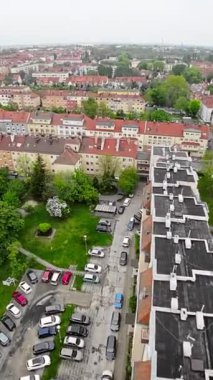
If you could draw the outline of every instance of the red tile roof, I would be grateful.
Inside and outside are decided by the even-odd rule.
[[[140,274],[140,277],[139,292],[141,295],[141,297],[139,297],[138,304],[138,308],[137,319],[138,323],[148,325],[149,323],[150,314],[151,310],[152,294],[152,283],[153,277],[152,272],[152,268],[149,268]]]
[[[208,95],[210,96],[203,96],[201,99],[202,103],[208,108],[213,109],[213,95]]]
[[[0,121],[8,120],[14,123],[23,123],[23,124],[28,122],[30,117],[30,113],[29,112],[21,111],[15,112],[17,111],[8,111],[0,110]]]
[[[82,143],[82,145],[80,151],[81,153],[99,155],[108,155],[133,158],[136,158],[137,154],[137,140],[135,139],[129,139],[121,138],[119,141],[119,147],[120,148],[116,149],[116,145],[118,141],[118,139],[110,138],[100,138],[88,137],[84,137]],[[102,143],[103,144],[103,148],[101,150],[101,148]]]
[[[66,83],[77,83],[81,84],[96,83],[101,83],[108,82],[108,77],[106,76],[94,76],[87,75],[83,76],[72,76],[66,79]]]
[[[136,362],[134,363],[133,374],[133,380],[151,380],[151,361],[142,361],[140,362]]]
[[[66,149],[55,161],[54,163],[56,164],[63,165],[74,165],[80,160],[80,156],[79,154],[75,152],[70,149]]]

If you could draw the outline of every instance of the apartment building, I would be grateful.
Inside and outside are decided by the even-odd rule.
[[[202,96],[201,101],[200,116],[203,121],[212,125],[213,125],[213,95],[208,95],[210,96]]]
[[[59,71],[53,72],[48,71],[46,72],[36,72],[32,73],[32,77],[35,78],[35,79],[38,83],[40,79],[47,78],[55,78],[59,80],[59,82],[66,82],[66,81],[70,74],[69,71],[63,72]]]
[[[27,87],[10,87],[7,88],[3,87],[5,88],[0,88],[0,102],[3,106],[7,106],[13,103],[17,104],[19,110],[26,109],[37,109],[40,105],[40,96],[34,93]]]
[[[83,88],[89,85],[92,86],[99,86],[101,87],[107,84],[109,80],[107,76],[90,75],[76,76],[72,75],[74,76],[71,76],[66,79],[66,83],[69,85],[75,86],[79,86],[82,88]]]
[[[42,106],[43,108],[51,110],[53,108],[62,108],[66,110],[71,110],[78,106],[78,104],[76,100],[71,100],[73,99],[69,96],[70,92],[66,90],[45,90],[40,93],[41,97]]]
[[[132,355],[132,380],[178,380],[184,379],[191,380],[211,379],[213,375],[213,367],[211,357],[213,350],[212,331],[213,321],[212,317],[213,305],[211,301],[213,268],[213,243],[208,224],[208,208],[206,204],[200,201],[197,185],[198,178],[191,166],[191,160],[187,153],[166,147],[152,147],[150,181],[144,189],[142,201],[142,215],[139,264],[137,278],[137,306],[133,336]]]
[[[206,125],[186,125],[182,123],[153,122],[132,120],[114,120],[107,118],[99,118],[91,119],[85,115],[63,114],[55,114],[51,112],[47,112],[35,111],[37,112],[25,113],[25,115],[29,115],[27,119],[22,125],[24,132],[33,135],[38,135],[47,136],[50,134],[61,137],[78,136],[112,138],[124,138],[137,139],[139,151],[144,151],[145,147],[159,146],[164,145],[169,147],[177,145],[183,150],[194,157],[203,157],[208,144],[209,132],[209,127]],[[0,111],[0,131],[3,133],[11,133],[16,134],[16,128],[10,129],[6,122],[10,123],[10,120],[24,114],[19,112],[5,112]]]
[[[29,133],[28,127],[28,123],[30,118],[30,113],[25,111],[21,111],[17,112],[8,111],[0,110],[0,133],[3,135],[11,134],[16,135],[25,135]]]

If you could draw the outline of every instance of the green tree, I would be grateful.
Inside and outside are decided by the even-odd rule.
[[[164,69],[164,62],[159,60],[158,61],[154,61],[153,64],[153,70],[157,72],[162,72]]]
[[[210,95],[213,95],[213,84],[210,84],[208,87],[208,89],[210,93]]]
[[[47,175],[46,167],[44,162],[41,156],[39,154],[35,163],[33,167],[32,174],[30,182],[31,186],[31,192],[34,198],[38,200],[42,200],[45,192],[46,191]]]
[[[189,115],[193,117],[194,118],[196,117],[200,108],[201,104],[199,100],[197,99],[193,99],[189,101],[188,111]]]
[[[141,61],[138,65],[138,69],[141,70],[149,70],[149,66],[148,62],[145,61]]]
[[[18,277],[19,278],[26,269],[28,264],[27,263],[25,260],[24,262],[19,251],[20,247],[21,249],[21,245],[18,241],[14,241],[7,247],[8,255],[8,259],[10,268],[11,276],[16,278]]]
[[[83,112],[88,116],[93,119],[94,119],[97,114],[98,110],[98,104],[95,99],[91,98],[90,98],[87,100],[82,102],[82,104]]]
[[[16,208],[10,205],[6,202],[0,201],[0,221],[1,219],[0,228],[0,262],[2,263],[5,259],[7,255],[7,247],[13,242],[17,239],[20,233],[23,228],[24,222],[20,215],[17,211]]]
[[[126,167],[121,173],[119,177],[118,184],[119,187],[126,195],[129,194],[133,193],[136,187],[138,182],[138,178],[137,171],[134,167]]]
[[[194,83],[200,83],[202,80],[202,75],[200,71],[195,67],[188,67],[184,69],[183,75],[187,82],[191,84]]]
[[[166,78],[162,85],[164,90],[166,94],[166,105],[170,107],[173,107],[176,102],[178,98],[182,97],[186,97],[186,99],[189,95],[189,88],[187,83],[185,79],[181,76],[177,76],[171,75]]]
[[[18,173],[26,178],[29,178],[32,174],[33,168],[33,164],[34,166],[32,159],[31,161],[27,154],[22,154],[24,155],[20,155],[17,160],[17,171]]]
[[[171,115],[167,112],[163,110],[155,110],[153,111],[149,111],[147,116],[147,120],[152,121],[161,121],[159,122],[168,121],[172,121],[172,119]]]
[[[148,89],[145,93],[145,97],[148,101],[150,104],[155,105],[162,106],[166,105],[166,92],[161,83],[156,83],[153,88]]]
[[[0,168],[0,199],[2,198],[3,194],[7,191],[9,182],[9,177],[8,179],[9,173],[9,172],[8,168]]]
[[[118,172],[120,169],[120,167],[118,159],[110,155],[105,155],[107,156],[101,156],[99,159],[99,168],[101,177],[100,186],[100,190],[102,193],[114,191],[115,189],[115,176]]]
[[[189,111],[188,110],[189,104],[189,100],[187,98],[182,96],[183,97],[179,97],[176,101],[174,105],[174,106],[177,110],[181,110],[185,112]]]
[[[112,66],[104,65],[103,66],[102,64],[98,66],[98,74],[102,76],[107,76],[108,78],[112,78],[112,75],[113,71]]]
[[[173,65],[172,72],[175,76],[176,75],[182,75],[185,69],[186,69],[186,65],[181,63],[179,64],[178,64],[174,66]]]

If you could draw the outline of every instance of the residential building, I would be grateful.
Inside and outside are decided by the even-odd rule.
[[[210,96],[203,96],[201,99],[201,103],[200,116],[203,121],[212,125],[213,125],[213,95],[208,95]]]
[[[132,349],[132,380],[152,380],[181,379],[192,380],[211,379],[213,375],[213,367],[211,356],[213,351],[212,330],[213,321],[212,317],[213,306],[211,301],[213,272],[213,243],[208,224],[208,206],[200,200],[197,186],[198,178],[191,166],[191,159],[186,152],[164,147],[152,147],[151,157],[149,183],[145,186],[142,201],[142,219],[140,235],[140,252],[137,279],[137,304]]]
[[[26,109],[37,109],[40,105],[40,96],[32,92],[29,87],[9,87],[7,88],[3,87],[5,88],[0,88],[0,102],[3,106],[7,106],[13,103],[17,104],[19,110]]]

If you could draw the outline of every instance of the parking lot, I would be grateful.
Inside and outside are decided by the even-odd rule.
[[[131,277],[132,273],[131,262],[131,256],[134,257],[134,245],[133,240],[129,249],[123,249],[122,244],[124,236],[132,237],[136,231],[131,232],[127,230],[127,224],[129,220],[139,209],[141,205],[142,183],[139,188],[133,199],[122,215],[117,214],[112,220],[112,229],[114,233],[113,241],[111,247],[106,249],[104,258],[90,258],[90,262],[102,265],[102,271],[99,284],[84,284],[81,292],[72,291],[68,287],[60,285],[56,287],[40,282],[33,286],[33,292],[28,296],[29,302],[27,307],[21,308],[24,313],[22,319],[17,321],[17,327],[13,335],[6,333],[13,339],[9,347],[0,347],[0,354],[2,354],[0,365],[2,379],[13,380],[17,379],[21,376],[27,375],[26,362],[33,356],[32,351],[32,346],[39,341],[37,337],[37,328],[39,319],[44,315],[44,311],[45,305],[54,303],[75,304],[80,305],[75,309],[91,316],[92,323],[89,327],[89,336],[85,339],[86,345],[84,352],[84,360],[80,363],[72,362],[68,360],[62,360],[59,370],[57,380],[63,380],[74,379],[83,380],[100,379],[103,370],[110,369],[114,371],[116,380],[123,380],[124,374],[121,369],[125,370],[126,351],[124,346],[127,342],[125,326],[125,316],[126,306],[128,302],[128,290],[131,286]],[[112,334],[110,330],[110,324],[115,294],[116,292],[120,292],[124,294],[124,306],[122,312],[121,333],[116,333],[118,340],[116,361],[111,362],[107,361],[105,357],[106,343],[108,335]],[[129,255],[128,265],[123,267],[119,266],[120,251],[127,250]],[[1,326],[2,330],[6,332],[5,326]],[[35,373],[42,373],[41,369]],[[37,273],[41,278],[41,272]]]

